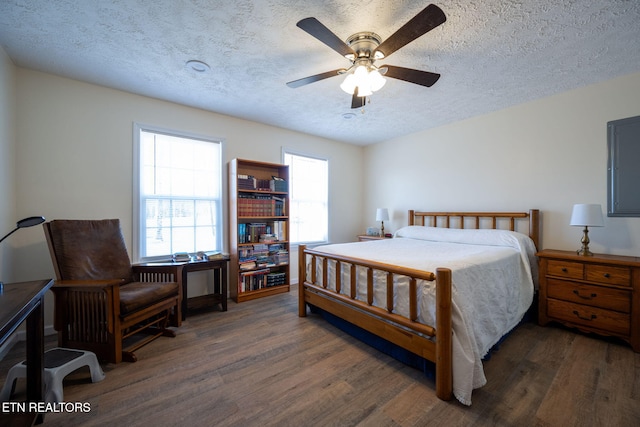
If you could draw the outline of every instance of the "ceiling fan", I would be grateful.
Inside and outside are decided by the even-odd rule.
[[[379,67],[374,65],[375,61],[385,58],[404,46],[440,25],[446,21],[446,17],[443,11],[437,6],[430,4],[384,41],[376,34],[372,32],[360,32],[352,35],[344,42],[314,17],[306,18],[298,22],[297,26],[352,62],[350,67],[333,70],[285,83],[291,88],[295,88],[345,73],[347,77],[340,87],[346,92],[353,95],[351,108],[359,108],[365,106],[366,98],[384,85],[385,81],[382,76],[393,78],[428,87],[432,86],[439,78],[440,74],[408,68],[386,65]]]

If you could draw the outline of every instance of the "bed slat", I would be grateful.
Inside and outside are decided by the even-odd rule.
[[[410,306],[410,321],[417,321],[418,316],[417,315],[417,283],[415,278],[411,278],[409,286],[410,288],[409,302]]]
[[[356,283],[357,285],[356,276],[356,266],[355,264],[351,264],[350,271],[350,296],[352,299],[356,299],[357,292],[356,291]]]
[[[367,301],[368,305],[372,306],[373,304],[373,269],[368,267],[367,272]]]
[[[322,276],[323,274],[322,281],[322,287],[326,289],[328,285],[328,270],[327,266],[328,264],[328,260],[327,258],[323,258],[322,263]]]
[[[393,276],[391,273],[387,273],[386,276],[387,277],[386,284],[387,307],[387,311],[391,314],[394,310],[394,295],[393,280]]]

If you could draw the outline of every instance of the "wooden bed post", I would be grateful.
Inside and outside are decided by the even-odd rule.
[[[452,293],[451,270],[446,268],[438,268],[436,271],[436,302],[437,306],[436,313],[436,393],[437,397],[443,400],[451,400],[452,396],[452,298]]]
[[[534,242],[536,249],[540,251],[539,239],[540,241],[540,230],[539,209],[531,209],[529,212],[529,235]]]
[[[306,258],[305,253],[306,245],[298,245],[298,258],[299,256],[298,265],[298,294],[299,300],[298,304],[299,312],[299,317],[306,317],[306,306],[304,292],[304,284],[306,280]]]

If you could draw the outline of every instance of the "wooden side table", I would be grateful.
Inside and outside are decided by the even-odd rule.
[[[229,257],[227,256],[221,259],[183,262],[151,262],[135,264],[145,266],[156,266],[173,265],[181,268],[182,288],[183,295],[182,302],[182,320],[185,320],[190,305],[192,309],[199,309],[206,306],[209,307],[216,304],[220,304],[222,311],[227,311],[228,288],[227,284],[228,266]],[[214,274],[214,292],[210,294],[189,298],[187,293],[188,273],[195,271],[203,271],[205,270],[212,270]]]
[[[635,352],[640,352],[640,258],[627,256],[605,255],[581,256],[572,251],[544,250],[537,254],[540,263],[539,274],[539,324],[544,325],[553,321],[584,331],[602,335],[618,337],[628,342]]]
[[[4,284],[3,290],[0,294],[0,346],[4,343],[22,322],[26,320],[26,351],[27,401],[34,402],[42,402],[44,397],[44,296],[46,292],[54,284],[52,279]],[[38,418],[42,422],[43,414],[9,413],[2,413],[0,419],[2,425],[11,425],[17,421],[11,418],[22,420],[28,417]]]
[[[193,261],[184,264],[182,272],[183,294],[183,317],[186,316],[186,312],[190,309],[189,306],[193,309],[199,309],[206,306],[209,307],[216,304],[220,304],[222,311],[227,311],[227,304],[228,288],[227,281],[229,256],[224,258],[216,260]],[[214,293],[191,298],[187,298],[187,276],[189,272],[198,271],[203,271],[206,270],[212,270],[214,275]]]

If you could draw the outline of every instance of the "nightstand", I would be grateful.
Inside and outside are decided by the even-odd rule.
[[[378,240],[382,240],[386,238],[386,237],[381,236],[363,235],[358,235],[358,241],[365,241]]]
[[[602,335],[618,337],[628,342],[635,352],[640,352],[640,258],[635,257],[608,255],[581,256],[572,251],[544,250],[537,253],[539,260],[539,324],[543,326],[552,321],[587,332],[591,332]]]

